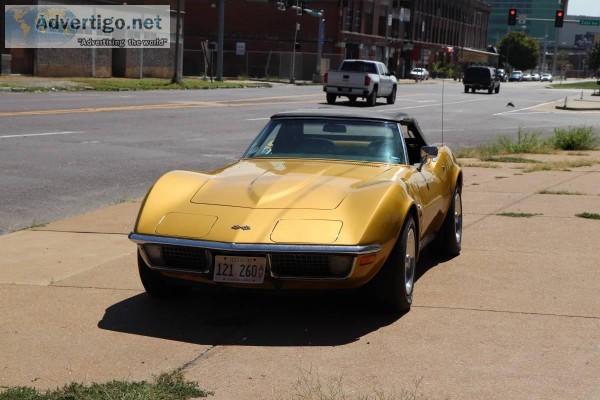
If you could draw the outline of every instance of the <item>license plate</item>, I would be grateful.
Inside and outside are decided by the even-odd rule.
[[[213,280],[216,282],[241,283],[247,283],[258,284],[263,283],[266,269],[266,257],[251,257],[229,256],[221,256],[217,255],[215,258]]]

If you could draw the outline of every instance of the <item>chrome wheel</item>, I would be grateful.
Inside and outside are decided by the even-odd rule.
[[[404,260],[404,279],[406,295],[410,296],[412,293],[414,283],[416,267],[416,235],[413,226],[411,226],[407,233]]]
[[[454,198],[454,220],[455,234],[456,244],[460,244],[462,240],[462,227],[463,223],[462,210],[462,203],[460,191],[456,191]]]

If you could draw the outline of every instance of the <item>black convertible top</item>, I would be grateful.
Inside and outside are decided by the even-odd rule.
[[[298,110],[278,113],[272,116],[271,119],[288,118],[336,118],[347,119],[370,120],[374,120],[388,122],[400,122],[404,120],[413,120],[407,114],[402,112],[385,114],[383,113],[374,112],[371,110],[350,109],[328,108],[320,108],[318,109],[314,109]]]

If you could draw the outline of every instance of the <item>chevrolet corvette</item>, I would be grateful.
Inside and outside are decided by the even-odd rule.
[[[138,245],[138,268],[141,281],[147,293],[155,297],[176,296],[195,284],[262,290],[315,290],[352,289],[366,286],[381,306],[395,312],[407,311],[411,306],[419,253],[429,245],[451,257],[460,254],[462,235],[462,172],[450,148],[429,146],[416,120],[405,114],[391,115],[353,110],[343,111],[330,109],[284,112],[274,115],[250,145],[239,161],[216,171],[208,172],[178,170],[166,173],[151,187],[142,204],[130,239]]]

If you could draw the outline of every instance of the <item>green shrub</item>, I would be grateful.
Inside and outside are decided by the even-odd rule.
[[[569,128],[568,130],[562,129],[555,129],[554,136],[548,141],[555,149],[564,150],[591,150],[596,148],[598,142],[598,138],[592,127],[578,127],[576,128]]]

